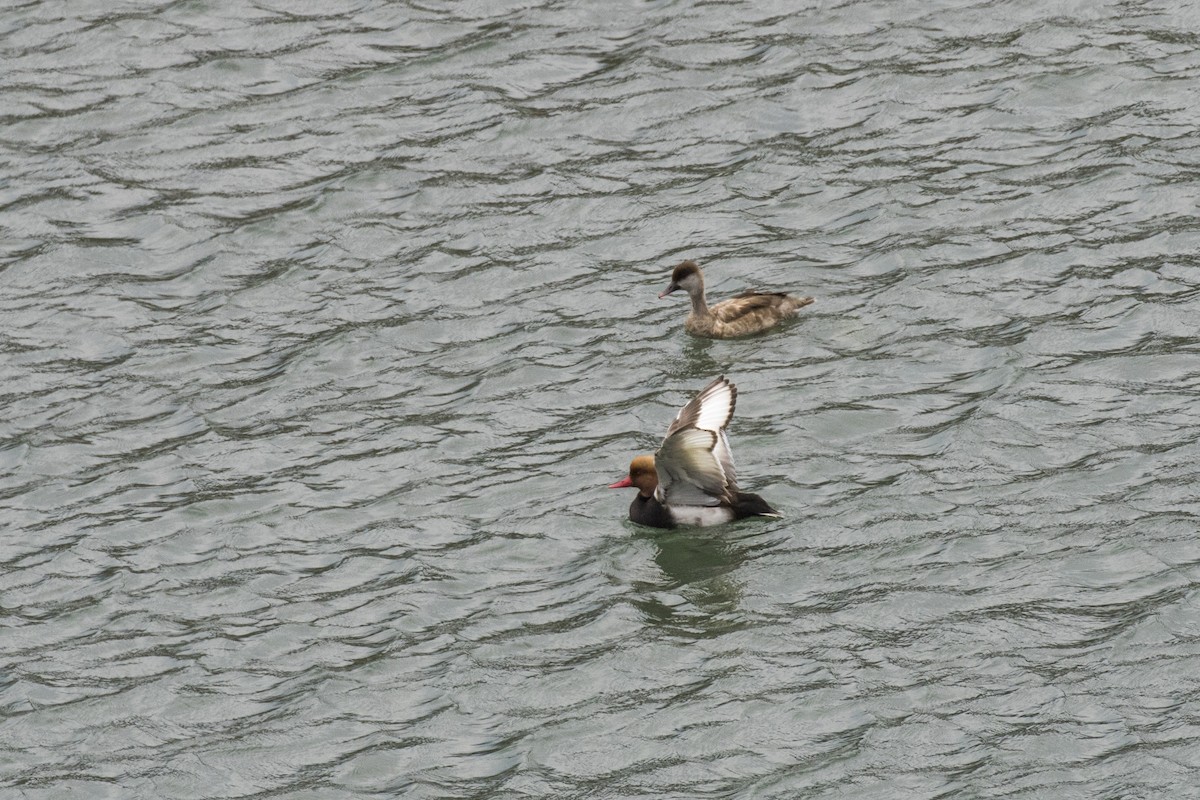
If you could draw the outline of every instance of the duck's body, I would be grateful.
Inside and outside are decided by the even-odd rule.
[[[690,260],[680,263],[673,271],[670,284],[658,297],[664,297],[679,289],[686,290],[691,299],[692,309],[685,323],[685,330],[694,335],[715,338],[733,338],[761,332],[792,316],[801,308],[814,302],[813,297],[798,297],[782,293],[747,292],[710,306],[706,302],[703,274],[696,263]]]
[[[780,517],[759,494],[738,492],[735,503],[730,506],[720,505],[712,507],[704,506],[664,506],[653,495],[646,497],[639,492],[631,504],[629,511],[630,520],[641,525],[660,528],[673,528],[680,525],[703,527],[722,524],[753,516]]]
[[[661,528],[672,528],[678,525],[711,526],[753,516],[779,517],[778,513],[760,495],[739,491],[726,430],[732,416],[736,399],[736,387],[722,376],[710,383],[677,414],[657,454],[639,456],[631,463],[629,475],[609,488],[637,487],[639,492],[629,508],[629,517],[634,523]]]

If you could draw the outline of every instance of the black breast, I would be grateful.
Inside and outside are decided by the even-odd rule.
[[[644,497],[639,493],[632,502],[629,511],[630,520],[641,525],[660,528],[671,528],[675,527],[668,511],[653,496]]]

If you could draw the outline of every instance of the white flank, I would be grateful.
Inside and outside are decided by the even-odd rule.
[[[674,522],[678,525],[701,526],[708,526],[724,524],[733,520],[735,516],[731,508],[719,506],[712,507],[698,506],[670,506],[669,511]]]

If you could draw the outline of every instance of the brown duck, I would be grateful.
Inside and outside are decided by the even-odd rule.
[[[710,306],[706,302],[704,280],[699,265],[688,259],[675,267],[668,287],[659,295],[660,299],[679,289],[685,290],[691,297],[692,309],[685,323],[685,330],[694,335],[715,338],[732,338],[761,332],[794,315],[798,309],[814,302],[813,297],[797,297],[782,293],[747,292]]]

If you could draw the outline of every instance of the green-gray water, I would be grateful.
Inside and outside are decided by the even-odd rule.
[[[105,3],[9,3],[0,22],[0,795],[27,798],[479,798],[1044,798],[1200,798],[1200,442],[1200,179],[1200,17],[1191,2],[817,2]],[[787,518],[698,531],[649,532],[624,521],[630,494],[603,488],[658,442],[676,409],[717,373],[741,389],[731,434],[743,487],[764,494]],[[684,335],[685,300],[655,297],[681,258],[701,261],[715,299],[754,287],[816,295],[798,321],[759,339],[705,342]]]

